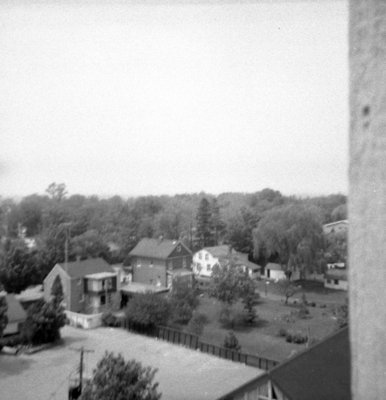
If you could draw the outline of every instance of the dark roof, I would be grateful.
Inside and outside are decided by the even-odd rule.
[[[177,246],[179,244],[184,245],[180,242],[175,240],[161,239],[144,238],[140,240],[140,241],[129,254],[129,256],[138,256],[154,258],[159,259],[167,259],[169,256]]]
[[[246,394],[265,384],[269,380],[281,391],[286,399],[291,400],[351,400],[351,395],[350,386],[351,382],[350,375],[350,366],[351,364],[348,329],[346,327],[328,337],[322,341],[303,351],[279,365],[216,400],[231,400],[235,398],[241,398]]]
[[[78,261],[73,262],[69,262],[66,268],[64,263],[60,263],[61,268],[67,271],[68,275],[73,278],[80,278],[90,274],[105,272],[115,272],[108,263],[101,258],[97,258],[93,259],[89,259]]]
[[[280,365],[271,370],[269,374],[272,382],[291,400],[347,400],[351,399],[350,388],[350,354],[348,328],[344,328],[310,348],[302,352]]]
[[[27,316],[25,311],[18,300],[16,299],[15,295],[11,294],[8,294],[5,296],[6,298],[8,308],[7,311],[8,323],[18,322],[23,321],[25,321]]]

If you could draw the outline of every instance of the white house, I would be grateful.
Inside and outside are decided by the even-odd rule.
[[[283,266],[277,263],[269,263],[265,266],[264,271],[262,277],[268,279],[276,281],[280,280],[288,278],[287,277],[285,270],[286,271],[283,267]],[[296,280],[300,279],[300,272],[297,270],[293,271],[291,271],[289,278],[292,280]]]
[[[246,272],[248,272],[249,276],[253,278],[259,275],[261,267],[258,265],[253,263],[248,260],[248,255],[243,253],[238,252],[232,249],[227,245],[218,245],[220,246],[207,247],[200,250],[193,255],[192,264],[192,269],[196,279],[201,286],[205,286],[209,281],[212,275],[213,269],[216,267],[222,267],[232,265]]]
[[[337,268],[335,269],[331,268],[326,271],[324,279],[324,286],[329,289],[348,290],[348,286],[347,271],[345,268]]]
[[[336,233],[342,233],[347,232],[348,228],[348,220],[339,220],[341,221],[337,221],[323,225],[323,231],[325,234]]]

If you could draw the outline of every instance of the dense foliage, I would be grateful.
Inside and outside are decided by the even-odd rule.
[[[158,390],[158,383],[154,383],[154,377],[157,371],[149,367],[143,367],[141,363],[135,360],[125,361],[120,354],[116,355],[106,352],[104,356],[98,363],[95,370],[93,372],[93,376],[91,380],[84,388],[81,396],[81,400],[107,400],[111,399],[118,400],[158,400],[162,397]]]
[[[136,324],[144,326],[151,327],[158,325],[166,325],[170,317],[171,311],[170,303],[166,297],[153,293],[137,294],[130,300],[126,309],[126,316],[129,321]]]
[[[321,224],[343,218],[346,214],[346,196],[336,195],[302,199],[285,196],[271,188],[254,193],[224,193],[217,196],[203,193],[168,196],[146,196],[124,199],[116,195],[108,199],[69,193],[64,184],[52,183],[44,195],[33,194],[25,197],[19,202],[5,198],[0,198],[0,279],[8,292],[19,292],[31,284],[40,283],[55,264],[64,261],[66,241],[68,245],[68,258],[70,262],[77,258],[102,257],[112,263],[125,261],[128,254],[141,238],[162,236],[166,239],[181,239],[194,251],[202,246],[228,243],[236,250],[247,253],[263,264],[270,257],[280,257],[284,263],[295,258],[305,265],[310,256],[316,255],[315,246],[319,246],[318,237]],[[280,240],[280,253],[273,242],[262,242],[262,236],[258,232],[271,231],[277,228],[279,216],[282,224],[291,239]],[[294,218],[300,222],[301,229],[295,232],[285,224]],[[345,253],[344,243],[338,242],[338,252]],[[25,240],[33,238],[36,246],[27,246]],[[328,251],[332,254],[336,253],[333,242]],[[290,251],[281,248],[287,243],[291,245]],[[309,220],[304,227],[304,220]]]
[[[192,284],[188,281],[180,279],[181,280],[177,279],[173,282],[173,286],[170,295],[170,301],[172,313],[172,317],[175,322],[186,323],[192,318],[194,309],[198,306],[199,302],[196,292]]]
[[[37,344],[50,343],[60,339],[60,328],[64,326],[65,322],[65,314],[63,308],[59,306],[53,301],[48,303],[43,300],[40,300],[28,308],[27,315],[27,319],[24,325],[23,330],[24,341],[25,341],[31,344]]]

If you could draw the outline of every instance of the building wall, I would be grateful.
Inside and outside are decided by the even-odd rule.
[[[70,283],[71,292],[70,305],[67,309],[74,312],[79,313],[84,312],[85,308],[85,304],[84,287],[83,278],[71,278]]]
[[[19,331],[19,323],[17,322],[11,322],[13,323],[8,323],[6,327],[3,332],[4,337],[5,336],[8,335],[17,334]]]
[[[60,275],[63,291],[64,305],[67,310],[71,305],[71,290],[70,279],[69,277],[59,264],[56,264],[44,280],[43,284],[44,296],[45,301],[51,301],[51,294],[52,286],[56,276]]]
[[[193,270],[194,274],[205,277],[211,277],[213,268],[215,264],[219,264],[219,260],[206,250],[203,249],[195,253],[192,260]]]
[[[336,284],[334,279],[325,279],[324,281],[324,285],[326,288],[338,290],[348,290],[348,282],[344,280],[340,280],[338,279]]]
[[[350,54],[349,58],[350,74],[350,145],[349,196],[348,211],[350,224],[349,229],[349,293],[350,339],[352,354],[352,386],[353,400],[385,398],[386,388],[385,372],[386,368],[386,350],[385,337],[386,315],[385,309],[386,297],[386,168],[386,0],[350,0],[349,5],[350,22],[349,31]]]
[[[166,271],[166,267],[161,265],[155,265],[151,266],[149,265],[141,264],[140,268],[138,265],[133,267],[133,282],[137,282],[142,283],[156,285],[159,281],[162,287],[167,285]]]

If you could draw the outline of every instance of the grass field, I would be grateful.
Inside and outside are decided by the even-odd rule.
[[[159,383],[159,387],[163,400],[183,400],[215,399],[264,372],[254,368],[217,358],[212,356],[154,339],[130,333],[122,329],[102,328],[86,331],[66,326],[62,331],[63,345],[31,355],[10,356],[0,355],[0,400],[63,400],[68,398],[67,392],[69,379],[69,375],[75,373],[79,360],[79,354],[71,349],[83,346],[95,352],[86,355],[86,373],[91,374],[92,369],[103,355],[106,350],[121,353],[127,359],[135,358],[145,366],[151,366],[159,369],[154,379]]]
[[[306,345],[287,343],[283,337],[279,337],[278,332],[282,328],[292,332],[299,332],[310,337],[315,340],[321,339],[333,332],[336,327],[336,320],[332,311],[335,306],[344,302],[346,293],[337,291],[326,290],[318,285],[310,285],[300,292],[290,300],[291,305],[285,305],[278,288],[271,282],[267,298],[264,291],[264,282],[260,282],[261,301],[256,308],[258,320],[254,326],[235,326],[234,331],[244,352],[275,360],[282,361],[300,350],[304,349]],[[206,325],[202,336],[202,340],[213,344],[222,345],[228,330],[223,328],[219,322],[218,318],[222,303],[205,295],[200,298],[198,311],[207,315],[209,321]],[[306,292],[307,300],[316,302],[316,307],[308,307],[310,314],[310,318],[304,319],[289,317],[291,312],[296,313],[297,308],[292,304],[294,300],[299,301],[302,292]],[[241,311],[241,303],[235,306]]]

